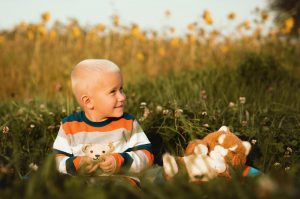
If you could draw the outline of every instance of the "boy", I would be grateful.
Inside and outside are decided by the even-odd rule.
[[[70,174],[76,174],[81,167],[85,172],[90,174],[100,169],[107,174],[112,174],[117,173],[120,169],[125,168],[132,172],[138,173],[153,164],[153,155],[151,151],[151,144],[138,123],[130,114],[123,112],[126,97],[123,91],[123,80],[121,72],[118,66],[109,60],[99,59],[89,59],[81,62],[75,66],[71,74],[72,90],[77,100],[83,111],[72,114],[63,119],[60,129],[53,145],[53,148],[56,155],[56,161],[59,172]],[[83,147],[88,144],[94,144],[113,145],[113,153],[102,157],[101,161],[94,161],[91,157],[84,156]]]

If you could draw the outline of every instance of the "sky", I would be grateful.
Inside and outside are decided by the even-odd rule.
[[[209,10],[214,18],[214,26],[218,28],[228,26],[228,22],[227,18],[228,13],[234,11],[237,15],[236,21],[242,22],[244,20],[254,18],[253,12],[256,7],[263,8],[267,8],[267,4],[268,0],[0,0],[0,29],[8,29],[23,21],[30,23],[39,22],[41,13],[46,12],[51,12],[51,19],[50,24],[57,20],[67,23],[69,18],[74,18],[78,20],[80,24],[84,26],[93,25],[99,23],[110,24],[110,16],[117,13],[120,17],[120,23],[126,25],[132,23],[136,23],[145,29],[160,29],[166,26],[174,26],[179,32],[185,29],[190,22],[200,21],[204,10]],[[171,17],[166,17],[164,13],[168,9],[171,13]]]

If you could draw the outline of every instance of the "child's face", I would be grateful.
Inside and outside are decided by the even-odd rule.
[[[97,81],[97,85],[90,91],[90,98],[94,108],[96,114],[104,119],[110,117],[121,117],[123,114],[124,105],[126,97],[123,91],[123,81],[122,74],[119,72],[105,72],[101,78]]]

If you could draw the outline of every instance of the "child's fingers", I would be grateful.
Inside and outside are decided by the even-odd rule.
[[[96,164],[92,165],[88,165],[86,168],[87,173],[91,173],[95,171],[98,167],[98,165]]]

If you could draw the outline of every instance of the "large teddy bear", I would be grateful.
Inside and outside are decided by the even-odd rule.
[[[202,139],[196,140],[191,141],[188,145],[185,152],[185,156],[181,157],[175,157],[167,153],[163,155],[163,162],[164,176],[168,179],[173,177],[183,169],[187,172],[191,181],[206,181],[212,178],[217,176],[221,176],[230,177],[229,170],[230,167],[235,168],[244,166],[246,162],[246,158],[249,153],[251,148],[251,144],[247,141],[243,141],[235,135],[229,131],[228,127],[222,126],[218,131],[210,133]]]

